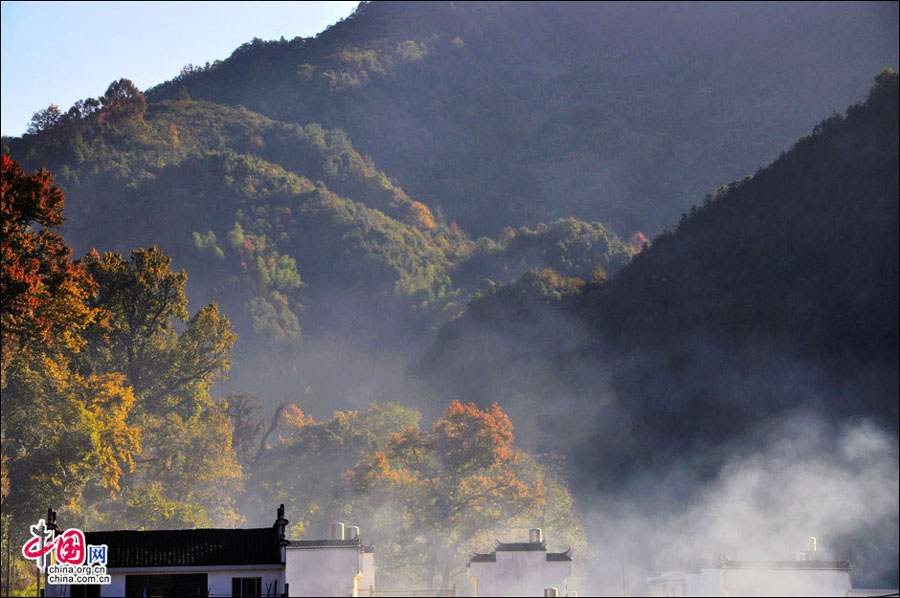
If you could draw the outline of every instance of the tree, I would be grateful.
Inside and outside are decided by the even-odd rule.
[[[68,119],[73,122],[90,118],[94,114],[101,108],[100,100],[93,98],[86,98],[88,99],[76,101],[67,113]]]
[[[513,425],[497,404],[484,411],[473,405],[453,401],[427,432],[410,426],[393,435],[386,450],[377,452],[350,472],[349,476],[354,490],[369,495],[369,502],[376,496],[397,506],[402,511],[402,529],[393,531],[397,541],[396,552],[422,572],[428,587],[433,589],[438,582],[446,587],[455,573],[453,565],[464,561],[464,555],[482,535],[512,521],[519,515],[532,509],[541,500],[539,484],[530,485],[522,481],[515,473],[520,454],[514,447]]]
[[[429,208],[424,204],[417,201],[412,201],[409,206],[409,210],[404,220],[408,224],[423,230],[432,230],[436,228],[433,216]]]
[[[57,355],[32,354],[18,356],[10,366],[7,383],[3,393],[4,451],[13,456],[9,465],[11,484],[5,507],[16,513],[34,512],[48,502],[81,507],[84,490],[94,487],[100,494],[117,495],[123,475],[133,470],[135,457],[141,449],[141,431],[130,419],[136,398],[120,374],[84,376],[72,368],[70,361]]]
[[[114,253],[99,254],[92,252],[83,261],[100,288],[90,305],[107,313],[106,319],[89,327],[84,333],[87,343],[78,357],[80,371],[100,375],[121,372],[135,395],[134,420],[141,425],[143,450],[135,460],[135,472],[124,477],[121,500],[104,503],[99,495],[94,497],[98,504],[105,504],[96,523],[119,525],[129,522],[174,527],[238,523],[232,499],[240,487],[242,471],[232,444],[233,430],[226,403],[208,397],[213,381],[224,378],[230,364],[229,357],[235,338],[229,320],[220,314],[214,302],[189,315],[184,289],[187,273],[170,270],[171,259],[156,247],[132,251],[129,261]]]
[[[242,466],[248,465],[252,462],[257,451],[257,443],[263,428],[263,423],[254,416],[262,407],[262,401],[251,393],[233,393],[227,396],[228,411],[232,424],[232,446],[235,451]]]
[[[184,416],[193,414],[196,399],[205,395],[215,379],[223,379],[230,365],[229,356],[235,337],[228,319],[219,314],[217,304],[211,303],[189,317],[184,287],[188,278],[184,270],[175,272],[170,269],[171,259],[155,246],[133,251],[128,262],[117,253],[89,254],[83,261],[101,290],[90,304],[109,313],[109,322],[92,326],[85,334],[91,340],[85,350],[85,366],[97,372],[122,372],[133,386],[141,409],[155,416],[162,416],[172,411]],[[183,328],[179,335],[175,325]]]
[[[16,162],[4,154],[2,158],[2,194],[0,200],[2,207],[2,272],[0,276],[0,306],[2,310],[2,353],[3,371],[16,352],[30,350],[39,345],[44,348],[75,349],[82,343],[78,333],[97,318],[99,311],[86,305],[85,301],[96,291],[96,285],[82,265],[71,259],[72,250],[55,230],[63,223],[63,194],[53,183],[51,175],[42,169],[34,175],[25,174]]]
[[[63,115],[57,105],[52,104],[46,108],[38,111],[34,113],[25,133],[29,134],[36,134],[42,131],[53,128],[61,122]]]
[[[359,411],[335,412],[330,420],[316,422],[295,403],[285,403],[276,412],[268,431],[260,440],[261,444],[252,468],[250,504],[267,505],[274,501],[285,503],[292,515],[292,534],[296,535],[321,529],[336,518],[347,517],[356,518],[363,509],[354,509],[354,497],[342,476],[347,471],[377,452],[387,448],[392,433],[418,424],[421,414],[414,409],[391,403],[373,403]],[[366,512],[361,519],[353,519],[369,528],[371,512]],[[381,545],[383,538],[374,539]]]
[[[93,485],[105,492],[117,494],[122,474],[131,470],[140,447],[140,430],[128,420],[135,400],[122,375],[116,372],[86,373],[72,368],[72,359],[85,344],[84,331],[102,320],[103,310],[87,304],[99,288],[81,263],[70,260],[71,250],[55,229],[63,223],[63,196],[46,171],[27,176],[8,156],[2,156],[2,337],[3,341],[2,388],[2,434],[6,483],[3,499],[5,513],[26,516],[47,501],[78,506],[85,489]]]
[[[134,118],[142,118],[147,108],[147,102],[143,93],[128,79],[122,78],[117,81],[112,82],[100,100],[103,112],[112,120],[116,121]]]

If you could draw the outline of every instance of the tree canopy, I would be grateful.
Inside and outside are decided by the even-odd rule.
[[[98,312],[86,305],[86,301],[97,289],[84,267],[71,259],[72,251],[57,231],[64,221],[62,213],[64,196],[54,184],[51,175],[42,169],[34,175],[27,175],[9,156],[3,155],[2,162],[2,269],[0,276],[0,294],[2,298],[2,362],[7,363],[17,351],[34,349],[37,343],[64,349],[76,349],[80,343],[79,331],[95,320]]]
[[[427,583],[429,588],[446,587],[463,573],[466,555],[491,543],[500,530],[531,527],[539,518],[538,510],[549,501],[542,475],[528,477],[523,474],[520,451],[515,448],[512,423],[498,405],[483,409],[454,400],[427,431],[410,426],[392,434],[386,447],[355,467],[349,474],[352,489],[365,496],[368,505],[390,505],[399,513],[398,524],[392,535],[394,558]],[[566,509],[572,506],[553,501],[550,510]]]

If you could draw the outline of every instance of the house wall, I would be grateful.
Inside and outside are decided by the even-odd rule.
[[[560,597],[566,595],[566,581],[571,572],[571,562],[561,561],[547,561],[545,551],[501,551],[496,553],[496,562],[470,562],[470,576],[476,578],[477,596],[527,596],[542,597],[546,588],[554,587],[558,589]]]
[[[354,585],[354,578],[362,569],[362,555],[357,547],[299,548],[288,546],[286,550],[285,580],[289,585],[290,596],[350,596]],[[371,582],[374,583],[374,569]],[[360,587],[365,587],[361,582]]]
[[[141,575],[191,573],[206,573],[210,596],[231,596],[233,577],[261,577],[263,596],[281,596],[286,582],[290,583],[290,596],[350,596],[356,574],[362,573],[358,587],[364,590],[375,586],[375,572],[374,553],[362,553],[355,547],[350,548],[290,549],[286,551],[286,564],[263,568],[250,566],[244,567],[193,567],[108,569],[112,583],[101,587],[101,597],[125,597],[126,575]],[[53,586],[47,591],[47,596],[69,596],[68,586]]]
[[[371,553],[361,553],[360,556],[361,569],[363,576],[358,585],[359,590],[374,588],[375,586],[375,569],[374,554],[370,552]]]
[[[649,582],[649,595],[654,598],[673,597],[677,597],[686,596],[686,582],[682,579],[676,579],[678,580],[652,581]]]
[[[108,569],[112,583],[108,585],[101,586],[101,597],[125,597],[126,581],[126,575],[180,574],[178,573],[206,573],[210,596],[232,596],[232,577],[260,577],[262,582],[262,596],[280,596],[283,592],[285,579],[283,565],[276,565],[268,567],[248,566],[216,567],[136,568],[120,569]],[[67,590],[64,595],[69,595]]]
[[[849,571],[805,569],[782,570],[770,569],[729,569],[707,568],[697,572],[685,573],[681,582],[661,581],[649,583],[651,596],[705,596],[722,595],[724,591],[731,596],[844,596],[852,588]]]
[[[260,577],[262,596],[279,596],[283,593],[284,587],[284,570],[275,571],[271,570],[240,570],[238,571],[220,571],[210,572],[208,582],[210,589],[210,596],[221,594],[227,596],[231,596],[232,588],[232,577]]]
[[[728,569],[723,571],[722,580],[722,587],[729,591],[731,596],[844,596],[851,588],[850,575],[848,571],[803,569],[793,570],[742,570]]]

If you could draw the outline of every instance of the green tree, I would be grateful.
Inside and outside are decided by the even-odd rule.
[[[215,379],[223,379],[230,365],[229,356],[235,337],[228,319],[219,314],[217,304],[211,303],[189,317],[184,287],[188,277],[183,270],[175,272],[170,269],[171,259],[156,247],[134,250],[129,261],[114,253],[88,255],[83,262],[101,288],[92,305],[109,313],[108,320],[91,327],[86,335],[91,341],[85,352],[85,365],[96,372],[123,372],[134,389],[142,411],[157,417],[173,412],[185,417],[194,412],[198,398],[205,396]]]
[[[220,314],[214,302],[189,315],[184,288],[187,278],[185,272],[170,270],[171,259],[155,247],[133,251],[129,261],[114,253],[88,255],[83,262],[99,285],[99,293],[90,305],[109,314],[105,320],[91,326],[84,334],[88,341],[78,360],[82,371],[98,374],[123,373],[135,396],[134,420],[142,427],[143,450],[135,460],[135,472],[125,477],[121,498],[95,513],[100,522],[110,525],[139,522],[143,525],[182,526],[208,525],[213,519],[219,524],[235,524],[239,521],[232,498],[240,487],[242,472],[232,445],[233,430],[226,401],[213,401],[208,394],[214,381],[224,378],[230,364],[229,357],[235,338],[229,320]]]
[[[103,113],[113,121],[135,118],[142,118],[147,108],[147,102],[143,93],[128,79],[122,78],[111,83],[104,94],[100,99]]]
[[[26,132],[29,134],[36,134],[42,131],[50,129],[58,125],[63,120],[63,115],[57,105],[52,104],[46,108],[38,111],[34,113],[28,126]]]

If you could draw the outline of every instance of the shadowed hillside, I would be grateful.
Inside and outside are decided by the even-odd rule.
[[[833,110],[858,100],[867,78],[884,66],[897,67],[897,12],[895,4],[809,4],[418,3],[363,3],[353,15],[313,39],[246,43],[225,61],[188,73],[150,91],[149,99],[173,98],[184,88],[194,97],[246,107],[279,120],[341,129],[409,192],[476,234],[494,234],[505,225],[517,226],[567,216],[607,222],[621,235],[640,230],[654,234],[673,221],[707,190],[756,170]]]
[[[772,164],[742,181],[722,187],[684,217],[678,227],[664,233],[608,282],[579,288],[553,275],[533,273],[474,302],[464,317],[444,327],[420,371],[444,392],[499,402],[521,418],[540,427],[539,439],[575,451],[591,478],[610,483],[636,463],[661,465],[679,460],[681,454],[735,439],[775,414],[799,408],[815,409],[837,418],[868,416],[897,429],[898,300],[898,80],[895,71],[879,74],[866,101],[826,120]],[[592,421],[572,424],[570,413],[592,411]]]

